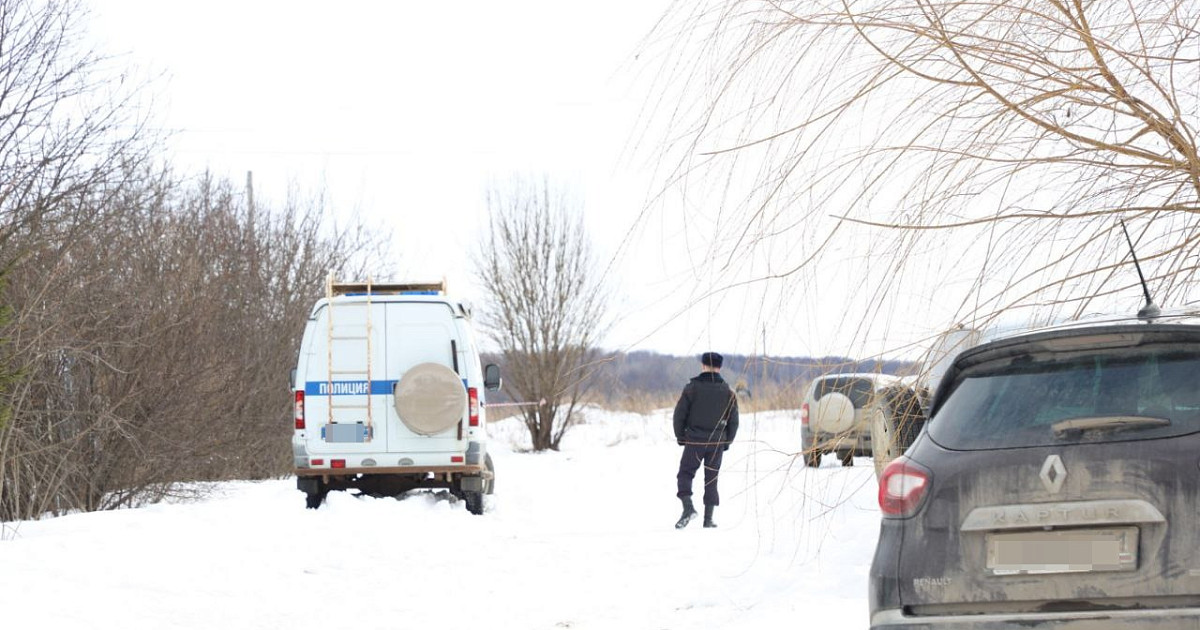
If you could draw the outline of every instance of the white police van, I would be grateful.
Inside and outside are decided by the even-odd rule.
[[[318,508],[330,490],[354,489],[371,496],[396,496],[416,488],[445,488],[464,501],[470,513],[482,514],[484,494],[490,494],[495,474],[486,447],[484,392],[500,388],[499,368],[493,364],[482,369],[467,307],[445,295],[445,283],[371,284],[327,281],[326,296],[315,304],[303,335],[293,382],[295,403],[294,460],[298,488],[306,494],[308,508]]]

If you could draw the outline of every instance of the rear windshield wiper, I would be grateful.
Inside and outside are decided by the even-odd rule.
[[[1051,425],[1051,429],[1057,438],[1074,431],[1079,432],[1093,430],[1123,430],[1168,426],[1172,423],[1168,418],[1134,415],[1115,415],[1111,416],[1095,416],[1072,418],[1060,421]]]

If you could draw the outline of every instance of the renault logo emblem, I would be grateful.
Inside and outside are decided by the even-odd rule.
[[[1039,476],[1044,486],[1048,492],[1054,494],[1059,492],[1067,476],[1067,472],[1058,454],[1053,454],[1047,457],[1041,468]]]

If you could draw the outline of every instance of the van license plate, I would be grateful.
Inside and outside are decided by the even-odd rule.
[[[348,424],[350,423],[336,423],[326,425],[322,427],[322,436],[325,442],[330,443],[360,443],[369,441],[372,432],[364,425],[360,423]]]
[[[1135,526],[1115,528],[1081,530],[1077,529],[997,534],[987,534],[986,539],[987,555],[986,568],[993,575],[1034,574],[1115,571],[1133,571],[1137,566],[1138,530]]]

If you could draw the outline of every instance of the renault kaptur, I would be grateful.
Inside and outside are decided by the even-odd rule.
[[[908,451],[885,468],[878,484],[882,526],[870,574],[869,597],[871,628],[900,630],[1049,628],[1071,630],[1200,628],[1200,320],[1179,316],[1045,330],[985,343],[957,355],[935,393],[925,428]]]

